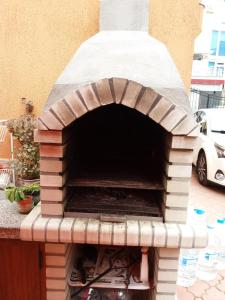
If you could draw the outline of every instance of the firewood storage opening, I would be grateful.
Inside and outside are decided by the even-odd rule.
[[[70,291],[71,299],[139,299],[149,299],[149,295],[150,291],[153,287],[154,275],[154,267],[152,262],[154,261],[155,251],[153,248],[127,247],[99,246],[95,245],[73,245],[73,254],[68,279],[68,284]]]
[[[165,143],[166,131],[159,125],[143,114],[135,110],[122,105],[112,104],[93,110],[74,122],[69,128],[71,137],[67,149],[65,156],[68,162],[67,199],[67,204],[65,210],[65,216],[88,216],[99,217],[103,220],[123,221],[128,218],[138,218],[162,220],[162,215],[161,211],[163,188],[162,183],[165,155]]]

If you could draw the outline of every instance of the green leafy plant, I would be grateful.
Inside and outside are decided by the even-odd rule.
[[[16,174],[19,178],[31,180],[31,179],[35,179],[39,177],[39,147],[38,143],[35,143],[34,140],[33,132],[36,126],[36,121],[33,112],[34,107],[32,101],[25,99],[27,98],[22,98],[22,103],[25,107],[25,113],[18,118],[8,121],[7,124],[8,129],[19,142],[21,146],[17,149],[16,158],[14,162],[13,161],[15,168]]]
[[[36,193],[39,193],[40,191],[40,183],[35,183],[31,184],[25,185],[22,187],[23,192],[27,195],[28,193],[28,195],[32,195]]]
[[[19,187],[14,186],[10,186],[6,187],[5,192],[7,199],[11,202],[19,202],[25,198],[26,198],[27,195],[32,195],[39,192],[40,190],[40,184],[38,183],[34,183],[32,184],[26,185]]]
[[[18,202],[24,199],[25,197],[25,195],[21,187],[8,187],[5,189],[5,193],[7,198],[10,202]]]

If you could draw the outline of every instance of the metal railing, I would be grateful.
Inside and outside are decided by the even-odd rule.
[[[193,111],[194,112],[198,110],[198,109],[211,108],[225,108],[225,98],[224,96],[220,96],[214,93],[209,93],[202,91],[194,89],[191,89],[190,92],[189,99],[191,107]]]

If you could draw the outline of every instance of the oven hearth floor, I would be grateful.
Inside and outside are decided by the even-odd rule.
[[[64,211],[64,215],[67,217],[73,217],[80,216],[91,217],[110,220],[110,214],[113,218],[114,222],[117,216],[119,221],[124,221],[129,218],[136,219],[142,219],[159,221],[163,221],[162,213],[160,207],[160,194],[155,191],[144,190],[124,189],[98,188],[77,188],[72,190]]]

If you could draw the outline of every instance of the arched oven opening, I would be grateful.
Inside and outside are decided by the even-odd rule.
[[[119,104],[111,104],[96,109],[86,114],[72,124],[69,129],[71,134],[71,138],[65,156],[68,163],[68,173],[67,188],[68,194],[64,216],[83,216],[99,218],[105,220],[123,221],[131,217],[141,219],[162,220],[162,211],[163,187],[162,182],[165,157],[165,139],[167,132],[161,126],[150,119],[150,118],[135,110]]]

